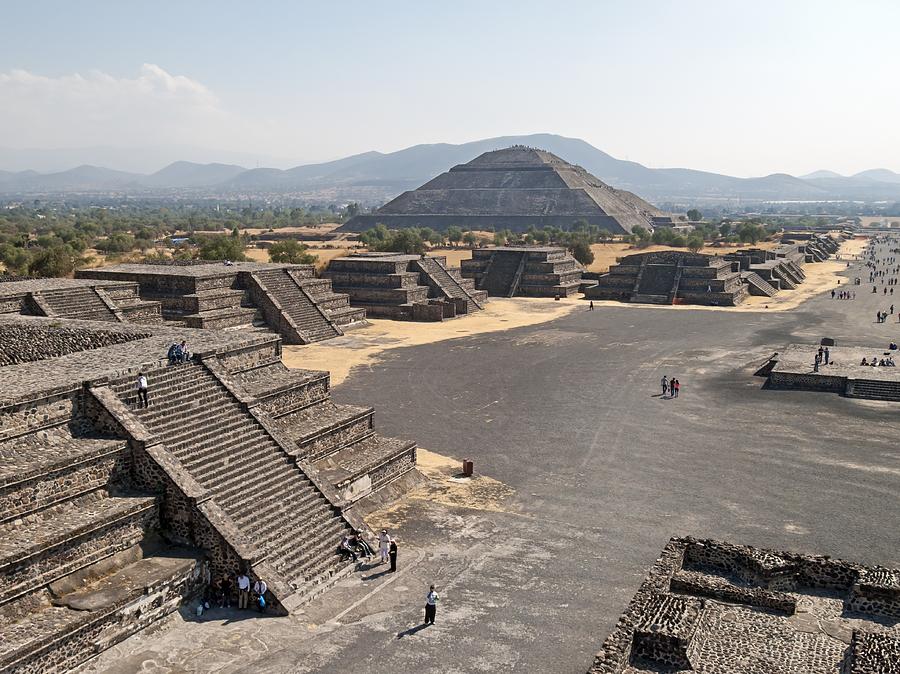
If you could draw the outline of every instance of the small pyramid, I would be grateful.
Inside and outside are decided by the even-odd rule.
[[[610,187],[582,168],[571,164],[549,152],[524,146],[515,146],[485,153],[467,163],[455,166],[415,190],[405,192],[383,206],[374,213],[354,217],[341,227],[341,231],[363,231],[381,223],[390,228],[425,227],[443,231],[452,225],[474,230],[505,229],[522,232],[532,225],[539,227],[553,226],[568,229],[578,220],[584,220],[616,234],[630,233],[635,226],[653,226],[654,220],[667,219],[664,213],[632,193]]]

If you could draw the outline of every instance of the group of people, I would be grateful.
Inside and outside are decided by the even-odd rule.
[[[670,379],[665,376],[663,376],[661,380],[662,393],[662,397],[677,398],[680,392],[680,382],[674,377]]]
[[[886,367],[895,367],[896,365],[892,356],[882,357],[873,356],[870,362],[864,356],[859,364],[862,366],[879,367],[877,366]]]
[[[815,356],[814,361],[814,372],[818,372],[821,364],[827,365],[830,364],[830,352],[828,347],[820,346]]]
[[[375,555],[371,546],[360,531],[355,531],[351,534],[346,534],[342,536],[338,549],[339,553],[345,558],[351,558],[355,563],[361,558],[370,559]],[[390,572],[396,572],[397,568],[398,547],[396,539],[388,534],[387,530],[383,529],[379,535],[378,544],[381,563],[390,562]]]
[[[834,289],[831,292],[832,299],[848,300],[852,300],[856,299],[856,292],[852,291],[844,290],[838,291]]]
[[[890,311],[880,311],[876,312],[876,323],[885,323],[888,316],[894,314],[894,307],[892,304],[890,307]]]
[[[177,363],[189,362],[191,355],[188,350],[186,345],[186,341],[182,341],[179,343],[173,343],[169,348],[167,354],[169,365],[173,365]]]
[[[267,598],[268,587],[266,582],[262,579],[258,579],[253,583],[247,573],[243,571],[236,576],[226,575],[220,576],[207,586],[203,598],[203,607],[208,610],[214,604],[221,608],[230,608],[236,603],[238,610],[247,610],[251,605],[259,612],[265,612],[269,602]]]

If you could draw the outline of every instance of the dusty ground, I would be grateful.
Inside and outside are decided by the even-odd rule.
[[[474,314],[438,323],[427,323],[381,319],[369,319],[370,325],[349,330],[345,336],[307,346],[284,346],[283,361],[290,367],[331,371],[332,386],[340,384],[354,368],[372,368],[377,366],[384,351],[532,325],[552,320],[574,311],[585,309],[584,304],[573,298],[556,301],[552,299],[492,298],[485,306],[484,310]]]

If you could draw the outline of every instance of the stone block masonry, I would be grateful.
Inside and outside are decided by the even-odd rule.
[[[336,553],[341,535],[353,529],[367,530],[352,506],[415,467],[416,443],[385,438],[374,433],[372,409],[335,404],[330,400],[328,373],[287,370],[280,362],[281,340],[274,335],[153,326],[8,315],[0,318],[0,343],[32,344],[15,362],[0,363],[0,670],[15,672],[64,671],[163,617],[204,588],[202,579],[245,571],[268,582],[270,606],[282,613],[310,599],[354,569]],[[175,338],[186,338],[196,359],[168,367],[164,351]],[[150,407],[136,406],[135,377],[142,370],[150,381]],[[296,545],[296,535],[302,529],[305,545]]]
[[[472,260],[463,260],[461,264],[462,275],[474,282],[476,287],[492,296],[505,297],[521,296],[540,297],[567,297],[579,292],[584,269],[564,248],[550,247],[487,247],[473,250]]]
[[[334,293],[328,280],[314,279],[312,265],[245,263],[224,264],[207,262],[200,264],[161,265],[157,264],[125,264],[76,272],[79,279],[96,279],[108,282],[127,282],[140,287],[140,297],[161,306],[161,318],[193,328],[220,330],[244,329],[273,331],[290,344],[306,344],[341,335],[343,326],[361,325],[365,318],[365,310],[351,308],[348,295]],[[126,307],[123,312],[124,320],[131,320],[138,310]]]
[[[487,298],[487,292],[476,290],[473,282],[462,278],[458,270],[447,268],[446,258],[388,253],[355,254],[331,260],[323,276],[331,282],[335,289],[348,295],[352,306],[363,308],[369,316],[409,320],[438,321],[479,311]]]
[[[738,672],[761,672],[781,674],[900,672],[900,662],[897,658],[900,628],[894,613],[900,593],[900,570],[864,566],[831,558],[772,551],[709,540],[673,538],[666,546],[590,667],[590,674],[640,674],[689,670],[713,674],[734,674]],[[809,629],[809,619],[800,619],[795,610],[802,602],[805,616],[813,616],[817,629]],[[846,641],[834,637],[846,633]]]

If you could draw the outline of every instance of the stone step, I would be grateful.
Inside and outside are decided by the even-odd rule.
[[[156,519],[157,499],[151,496],[109,496],[104,492],[96,492],[43,511],[38,515],[0,525],[0,575],[4,580],[0,595],[0,605],[26,593],[34,591],[59,578],[135,544],[143,539],[145,527]]]
[[[258,451],[250,451],[259,447],[259,440],[257,436],[248,434],[245,438],[231,445],[227,453],[216,456],[217,449],[204,453],[194,452],[187,454],[182,462],[195,476],[200,481],[214,483],[231,474],[233,470],[249,469],[256,463],[263,460],[269,461],[271,457]],[[272,454],[277,453],[281,457],[281,451],[273,449]],[[291,462],[286,457],[284,462]]]
[[[310,532],[310,539],[316,541],[311,546],[295,545],[292,550],[281,550],[281,556],[284,561],[283,565],[286,575],[294,580],[302,578],[304,582],[316,575],[315,570],[323,560],[335,556],[342,536],[345,532],[349,533],[352,529],[341,519],[334,517],[321,523]]]
[[[298,540],[298,532],[282,528],[269,540],[269,545],[272,550],[276,550],[282,559],[293,550],[301,550],[304,545],[308,548],[320,541],[321,530],[335,520],[345,526],[344,520],[339,517],[326,499],[320,498],[319,500],[303,505],[301,509],[302,516],[294,518],[294,521],[303,522],[303,542]]]

